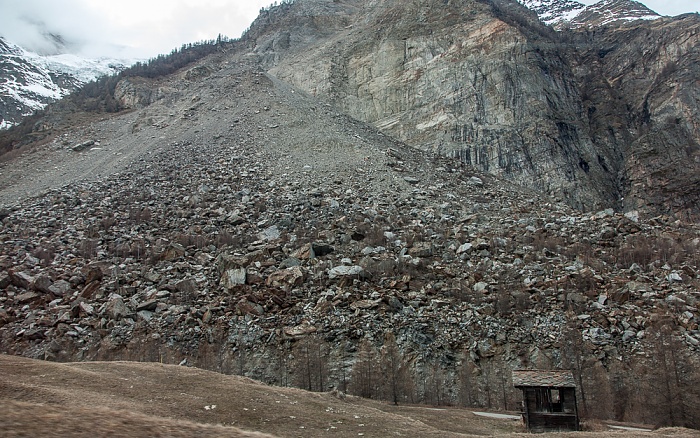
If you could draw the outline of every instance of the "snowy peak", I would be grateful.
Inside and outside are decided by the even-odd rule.
[[[542,22],[551,25],[556,25],[563,22],[569,22],[584,10],[587,9],[585,5],[579,2],[571,0],[521,0],[521,3],[533,11],[536,12]]]
[[[607,25],[614,22],[623,22],[639,20],[652,20],[662,17],[641,3],[633,0],[603,0],[589,6],[574,0],[519,0],[525,6],[537,13],[541,21],[558,29],[569,27],[594,27]]]
[[[633,0],[603,0],[586,8],[570,21],[573,26],[578,27],[588,27],[603,26],[615,22],[624,21],[647,20],[653,20],[662,17],[641,3]]]
[[[85,83],[104,75],[114,74],[131,65],[134,61],[116,60],[104,58],[96,59],[89,59],[70,54],[61,54],[47,56],[28,51],[0,37],[0,129],[6,129],[20,122],[22,118],[45,106],[49,103],[65,96]]]

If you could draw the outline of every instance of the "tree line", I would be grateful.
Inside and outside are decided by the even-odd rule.
[[[275,378],[267,382],[282,386],[292,386],[310,391],[323,392],[335,389],[348,394],[398,404],[423,404],[437,406],[454,406],[515,411],[520,409],[521,393],[512,386],[512,369],[571,369],[576,381],[579,412],[583,418],[638,422],[663,426],[680,426],[700,429],[700,371],[697,358],[674,333],[667,320],[646,330],[643,354],[601,358],[588,350],[580,331],[572,325],[565,328],[557,349],[540,355],[535,363],[528,363],[524,351],[498,351],[482,356],[469,347],[456,353],[445,352],[432,354],[399,347],[394,333],[386,333],[379,343],[363,337],[355,346],[348,343],[340,345],[328,341],[316,333],[280,346],[276,354]],[[232,372],[244,375],[253,367],[250,353],[241,348],[237,354]]]
[[[136,77],[150,78],[151,79],[166,76],[209,55],[221,50],[236,41],[220,34],[216,39],[204,40],[198,42],[184,44],[179,48],[175,48],[168,54],[161,54],[145,62],[138,62],[116,74],[101,77],[84,85],[69,96],[70,100],[82,110],[90,112],[117,112],[123,109],[120,104],[114,97],[114,92],[119,81],[125,78]]]

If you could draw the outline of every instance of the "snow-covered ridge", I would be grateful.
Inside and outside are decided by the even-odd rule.
[[[641,3],[633,0],[602,0],[589,6],[574,0],[518,0],[524,5],[538,14],[541,21],[558,29],[566,27],[592,27],[608,25],[614,22],[620,22],[640,20],[651,20],[661,18],[661,16]]]
[[[572,20],[587,7],[583,4],[573,0],[520,0],[521,3],[538,14],[539,19],[546,24],[553,25],[563,22],[568,22]]]
[[[28,51],[0,37],[0,129],[6,129],[20,122],[22,118],[45,106],[49,103],[65,96],[85,83],[104,75],[114,74],[133,64],[137,60],[116,60],[107,58],[91,59],[71,54],[65,54],[46,56]]]

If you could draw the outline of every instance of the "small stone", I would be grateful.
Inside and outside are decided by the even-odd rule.
[[[242,299],[237,303],[236,308],[239,314],[244,315],[251,315],[260,316],[264,314],[264,310],[263,307],[256,303],[253,303],[245,299]]]
[[[111,299],[107,303],[104,308],[103,313],[110,318],[114,320],[118,320],[125,317],[129,315],[129,310],[121,297],[118,296]]]
[[[354,265],[352,266],[338,266],[330,269],[328,274],[330,279],[333,279],[341,277],[363,277],[366,275],[365,270],[360,266]]]
[[[681,275],[676,272],[673,272],[667,276],[666,277],[667,281],[672,282],[682,282],[683,280],[681,276]]]
[[[182,245],[175,243],[171,243],[161,255],[160,258],[165,261],[174,261],[182,257],[186,254],[186,250]]]
[[[39,275],[34,282],[34,290],[47,294],[52,294],[51,288],[52,284],[51,278],[46,275]]]
[[[350,308],[354,310],[361,309],[371,309],[377,307],[381,301],[382,300],[359,300],[350,304]]]
[[[40,298],[40,295],[35,292],[29,291],[31,292],[27,292],[17,295],[14,300],[21,304],[25,304],[36,300]]]
[[[457,250],[457,254],[461,254],[470,252],[471,251],[473,247],[472,243],[470,243],[468,242],[461,245]]]
[[[95,266],[88,266],[83,269],[83,273],[85,277],[85,283],[88,284],[96,281],[100,281],[104,278],[104,274],[100,268]]]
[[[285,335],[292,337],[302,337],[316,332],[317,328],[312,325],[308,323],[304,323],[293,327],[284,327],[283,331]]]
[[[488,288],[488,284],[484,282],[477,282],[473,287],[474,292],[483,292],[487,290]]]
[[[276,225],[271,226],[265,229],[265,230],[258,234],[258,237],[262,240],[270,241],[279,239],[281,235],[280,231]]]
[[[0,273],[0,289],[4,289],[11,284],[11,280],[10,276],[7,272],[4,272]]]
[[[137,317],[142,320],[146,322],[150,322],[153,317],[153,312],[151,311],[146,310],[142,310],[137,312]]]
[[[38,340],[43,339],[45,338],[45,334],[43,329],[37,328],[32,328],[34,329],[30,329],[26,330],[23,334],[23,338],[24,337],[30,340]]]
[[[87,149],[95,144],[95,140],[89,140],[82,142],[75,145],[71,148],[74,152],[79,152],[83,151]]]
[[[71,284],[64,280],[58,280],[51,285],[48,289],[53,295],[58,297],[62,297],[71,290]]]
[[[27,273],[23,272],[10,272],[10,280],[13,285],[19,287],[23,289],[29,289],[34,282],[34,278]]]
[[[303,285],[304,278],[304,274],[299,266],[293,267],[278,271],[271,274],[267,279],[266,284],[270,286],[280,287],[285,286],[291,287]]]
[[[247,272],[245,268],[241,267],[242,268],[229,269],[225,271],[221,278],[220,282],[221,286],[229,290],[234,288],[239,285],[245,285],[247,277]]]
[[[296,258],[291,257],[282,261],[279,266],[280,269],[284,269],[301,265],[301,261],[300,260]]]
[[[138,304],[136,308],[137,313],[138,312],[143,311],[151,311],[151,312],[155,310],[158,304],[158,300],[153,299]]]
[[[628,342],[631,340],[636,339],[637,335],[637,334],[635,331],[631,330],[627,330],[625,331],[624,331],[622,339],[623,342]]]
[[[484,183],[482,179],[475,176],[473,176],[469,179],[468,184],[477,187],[483,187],[484,185]]]
[[[636,211],[630,211],[625,213],[624,215],[625,217],[633,222],[638,223],[640,218],[639,212],[635,210]]]
[[[321,257],[330,254],[334,251],[334,248],[330,245],[326,243],[325,243],[316,242],[312,243],[312,249],[316,257]]]
[[[92,315],[94,312],[94,307],[90,304],[87,303],[83,301],[79,305],[80,313],[87,315]]]

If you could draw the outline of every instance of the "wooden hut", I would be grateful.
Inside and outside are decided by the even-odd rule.
[[[579,423],[576,398],[576,387],[572,373],[567,371],[514,370],[513,375],[513,386],[523,391],[523,400],[522,411],[523,419],[529,431],[534,432],[565,431],[579,431]]]

